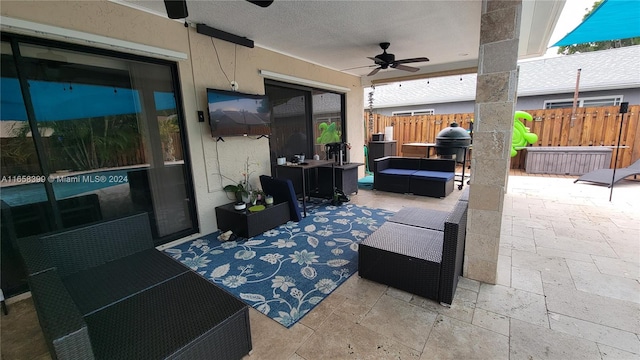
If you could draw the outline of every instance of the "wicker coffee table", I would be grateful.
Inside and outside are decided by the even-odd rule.
[[[290,221],[289,203],[281,203],[267,206],[264,210],[256,212],[251,212],[247,210],[234,210],[234,203],[229,203],[215,208],[217,222],[219,230],[225,231],[230,230],[237,235],[244,238],[250,238]]]

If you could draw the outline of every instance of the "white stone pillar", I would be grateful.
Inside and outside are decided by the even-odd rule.
[[[483,0],[483,8],[481,18],[480,41],[474,124],[472,169],[466,243],[463,273],[465,277],[492,284],[496,283],[497,266],[502,214],[510,163],[510,148],[515,107],[518,74],[517,61],[522,1]]]

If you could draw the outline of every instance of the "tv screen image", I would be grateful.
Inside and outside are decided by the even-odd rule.
[[[211,89],[207,89],[207,96],[209,116],[211,131],[213,137],[252,135],[269,135],[271,131],[270,127],[271,115],[268,97],[264,95],[254,95],[222,90]]]

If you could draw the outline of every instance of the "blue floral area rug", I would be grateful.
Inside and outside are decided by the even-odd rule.
[[[225,289],[246,303],[288,328],[297,322],[342,283],[357,271],[357,258],[358,244],[385,222],[394,212],[353,205],[332,206],[321,204],[313,207],[299,223],[291,222],[249,239],[222,242],[217,239],[218,232],[166,249],[165,252],[211,281]]]

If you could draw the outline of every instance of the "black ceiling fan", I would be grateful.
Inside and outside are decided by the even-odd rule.
[[[170,19],[179,19],[186,18],[188,15],[186,0],[164,0],[166,10],[167,14]],[[265,0],[267,1],[259,0],[245,0],[255,5],[265,8],[271,5],[274,0]]]
[[[372,76],[376,74],[379,70],[383,69],[392,68],[411,72],[415,72],[419,70],[419,68],[405,65],[404,64],[412,63],[425,62],[429,61],[429,59],[425,57],[413,58],[409,58],[405,59],[395,60],[395,55],[385,51],[389,48],[390,44],[389,42],[384,42],[379,44],[382,49],[383,49],[383,53],[375,56],[376,57],[367,57],[372,60],[373,60],[378,67],[371,71],[367,76]]]

